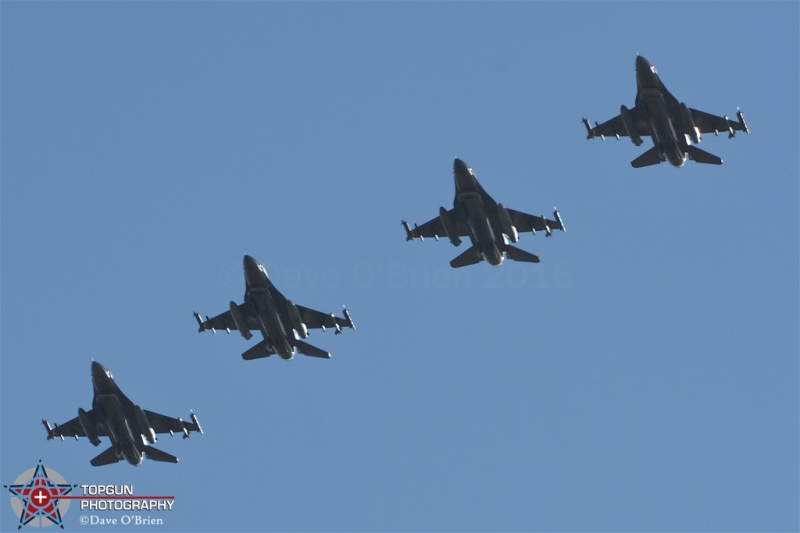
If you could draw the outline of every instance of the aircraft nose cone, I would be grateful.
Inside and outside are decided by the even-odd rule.
[[[105,369],[101,364],[96,361],[92,361],[91,368],[92,375],[94,375],[105,374]]]
[[[250,285],[259,283],[262,277],[266,275],[266,271],[262,269],[260,263],[255,259],[248,255],[244,255],[244,265],[245,277]]]
[[[94,360],[91,366],[93,387],[94,386],[96,390],[105,390],[110,387],[111,379],[110,374],[104,366]]]
[[[648,60],[647,60],[642,56],[638,55],[636,59],[636,69],[638,72],[642,72],[650,69],[651,65]]]
[[[461,159],[457,158],[454,161],[454,172],[455,174],[459,174],[468,173],[469,171],[468,167]]]

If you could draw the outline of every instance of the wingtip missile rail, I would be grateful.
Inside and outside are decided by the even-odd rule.
[[[54,427],[51,428],[48,421],[43,419],[42,422],[45,427],[48,431],[48,436],[47,440],[51,440],[56,436],[60,437],[63,442],[64,440],[64,435],[59,432],[59,427],[57,423],[54,423]]]
[[[47,440],[52,440],[54,437],[53,430],[49,423],[46,419],[42,419],[41,422],[47,431]],[[63,441],[63,436],[62,439]]]
[[[209,328],[206,324],[210,318],[206,315],[206,320],[204,323],[200,314],[195,311],[193,315],[197,321],[199,326],[199,332],[206,331],[210,329],[215,335],[217,331],[213,328]]]
[[[209,317],[206,315],[204,323],[200,314],[195,311],[193,314],[199,325],[199,332],[211,330],[213,334],[216,334],[216,329],[212,327],[208,327],[206,324],[210,321]]]
[[[742,113],[740,109],[738,107],[736,115],[739,122],[741,126],[743,131],[748,134],[749,134],[749,130],[746,124]]]
[[[345,306],[343,306],[343,313],[349,327],[354,330],[356,329],[355,325],[349,312]]]
[[[410,241],[415,238],[419,238],[421,242],[424,241],[424,237],[421,235],[414,235],[411,228],[407,221],[403,220],[402,219],[402,223],[407,233],[406,241]],[[414,232],[420,227],[416,224],[414,224]],[[438,235],[437,238],[438,241]]]
[[[601,134],[597,136],[594,132],[593,129],[590,125],[589,121],[585,118],[583,118],[582,121],[587,131],[587,139],[592,139],[599,136],[601,140],[605,140],[605,136]],[[599,128],[599,123],[595,120],[595,128]]]
[[[560,214],[556,207],[554,207],[554,211],[553,213],[556,220],[559,224],[561,227],[560,229],[564,232],[566,232],[566,228],[564,224]]]
[[[201,426],[200,425],[196,415],[194,411],[190,410],[190,417],[194,425],[197,426],[197,430],[200,434],[204,434]]]
[[[592,129],[588,120],[584,117],[583,116],[582,121],[582,122],[585,127],[587,131],[587,140],[595,137],[592,131]]]
[[[402,224],[407,234],[406,238],[407,242],[413,240],[412,231],[409,224],[406,220],[401,220],[401,224]]]

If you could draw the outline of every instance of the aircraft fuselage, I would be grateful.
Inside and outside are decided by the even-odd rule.
[[[93,403],[93,407],[102,422],[108,430],[110,440],[118,458],[123,458],[132,465],[138,466],[142,463],[143,457],[137,442],[137,437],[141,434],[134,431],[126,415],[126,411],[121,402],[126,400],[131,403],[118,388],[113,379],[99,363],[93,362],[92,367],[92,377],[95,393]]]
[[[483,191],[471,170],[461,160],[456,159],[454,165],[454,176],[456,188],[454,203],[454,209],[460,212],[466,221],[469,228],[469,238],[481,257],[485,259],[494,266],[500,266],[504,258],[497,244],[497,235],[494,230],[484,202],[484,196]]]
[[[252,314],[258,318],[260,329],[265,340],[282,359],[293,359],[295,351],[288,338],[292,328],[285,325],[283,318],[284,312],[276,301],[273,292],[275,288],[262,265],[250,256],[244,256],[246,285],[245,304],[251,307]]]
[[[636,99],[636,105],[641,111],[650,125],[652,139],[659,152],[660,156],[676,167],[680,167],[685,164],[686,158],[684,148],[687,142],[683,139],[679,106],[676,99],[666,89],[650,63],[639,55],[636,62],[636,73],[638,89]]]

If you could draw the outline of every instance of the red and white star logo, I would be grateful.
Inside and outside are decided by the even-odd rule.
[[[24,474],[18,478],[16,484],[4,486],[14,495],[19,498],[21,505],[21,512],[18,511],[20,518],[18,529],[27,524],[37,517],[46,518],[63,529],[61,510],[59,502],[59,498],[66,495],[74,489],[77,485],[56,482],[48,476],[48,472],[40,460],[32,476],[25,481]],[[56,471],[51,471],[53,476],[62,481],[64,480]]]

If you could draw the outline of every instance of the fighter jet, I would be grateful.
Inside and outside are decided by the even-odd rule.
[[[116,384],[110,371],[94,360],[91,367],[94,396],[91,410],[78,409],[78,416],[64,424],[51,427],[47,420],[41,420],[47,431],[47,439],[70,437],[87,437],[94,446],[100,445],[100,437],[109,437],[112,446],[89,462],[95,467],[116,463],[124,459],[132,465],[139,466],[145,457],[155,461],[177,463],[179,458],[150,446],[156,442],[156,434],[181,432],[184,438],[188,438],[190,432],[194,431],[203,434],[195,413],[190,411],[191,423],[144,410],[125,396]]]
[[[716,136],[722,131],[728,131],[728,138],[733,138],[736,131],[749,132],[740,109],[736,114],[738,122],[731,121],[728,116],[720,117],[690,108],[684,103],[680,103],[663,85],[654,66],[641,56],[636,57],[637,94],[634,108],[629,109],[622,104],[619,115],[601,125],[597,124],[592,128],[586,118],[582,119],[588,133],[587,138],[615,136],[618,141],[620,136],[628,136],[637,147],[642,144],[641,136],[650,136],[655,146],[631,162],[634,169],[667,161],[675,167],[683,166],[687,158],[700,163],[721,165],[723,160],[692,145],[701,142],[701,134],[713,132]]]
[[[327,314],[294,304],[291,300],[287,300],[275,287],[269,278],[263,265],[249,255],[244,255],[244,272],[246,288],[243,304],[238,305],[231,300],[229,310],[213,318],[203,321],[198,312],[194,313],[200,332],[207,331],[226,330],[229,334],[232,329],[238,330],[247,341],[252,337],[251,330],[261,331],[264,339],[242,354],[245,360],[267,357],[276,353],[285,360],[291,360],[297,350],[304,355],[329,359],[331,354],[300,340],[308,337],[310,328],[334,328],[337,335],[341,333],[343,327],[355,328],[353,321],[347,309],[343,310],[344,318],[337,317],[333,314]]]
[[[508,244],[508,241],[515,243],[519,240],[519,232],[531,231],[534,235],[537,231],[545,231],[548,238],[554,229],[566,231],[558,211],[554,210],[555,221],[541,216],[535,216],[508,209],[501,204],[496,203],[480,185],[472,169],[457,157],[454,162],[455,197],[454,208],[450,210],[440,206],[439,216],[420,226],[410,227],[407,221],[401,221],[407,233],[406,241],[418,238],[422,241],[426,237],[433,237],[438,241],[439,236],[446,236],[455,247],[461,244],[461,237],[470,237],[472,246],[449,263],[454,269],[478,263],[484,259],[494,266],[500,266],[505,257],[517,261],[536,263],[540,261],[537,256]]]

